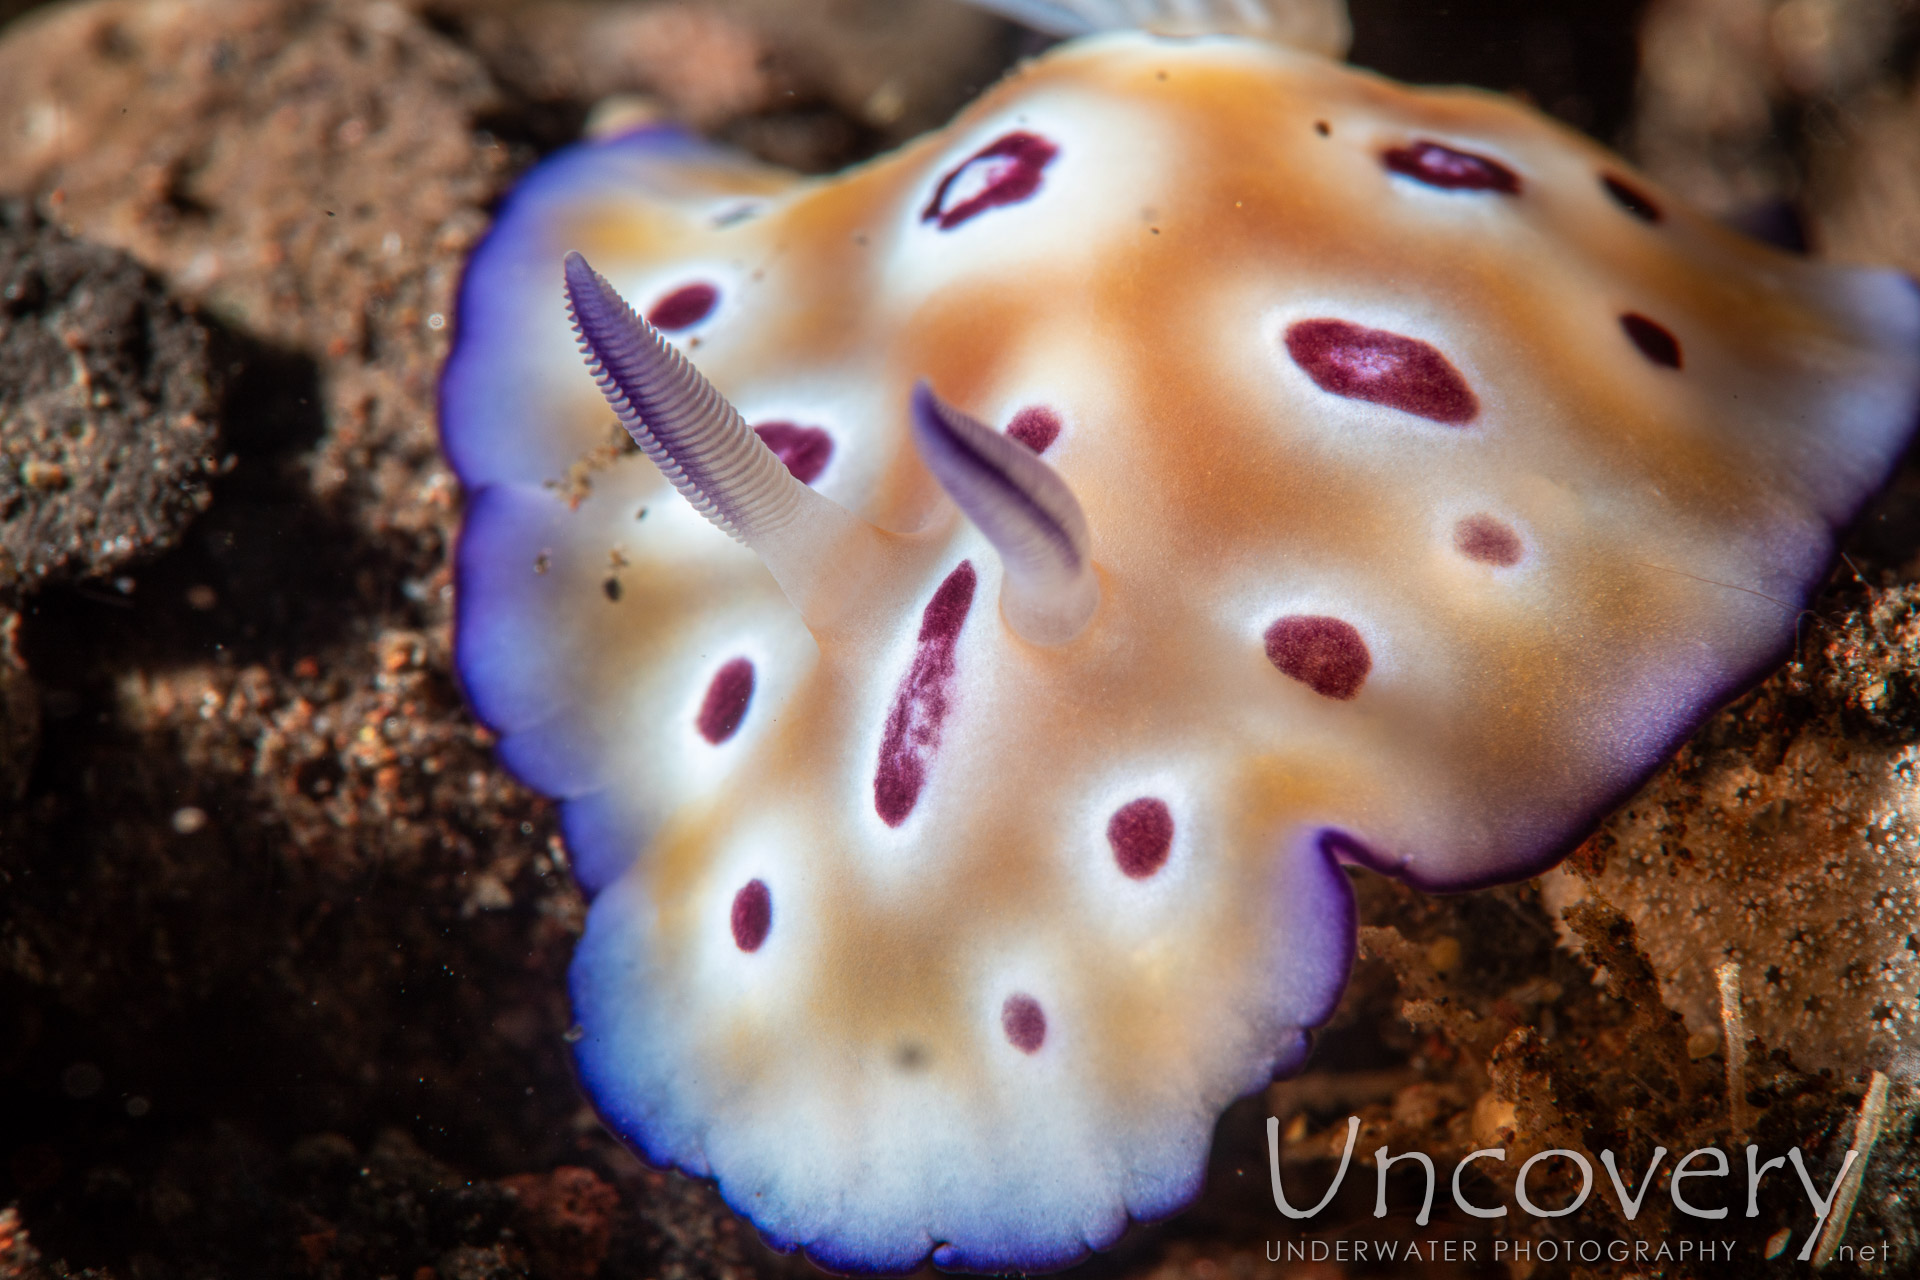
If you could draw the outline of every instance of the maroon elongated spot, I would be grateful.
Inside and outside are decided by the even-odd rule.
[[[1601,182],[1603,187],[1616,203],[1635,216],[1649,223],[1658,223],[1662,218],[1661,209],[1653,199],[1637,187],[1612,174],[1601,174]]]
[[[1682,367],[1682,353],[1678,339],[1662,325],[1639,313],[1629,312],[1619,317],[1622,328],[1635,345],[1650,361],[1669,368],[1678,369]]]
[[[1265,633],[1265,653],[1276,668],[1322,695],[1337,700],[1350,700],[1358,694],[1372,666],[1369,651],[1358,630],[1343,620],[1327,616],[1291,615],[1276,621]]]
[[[1044,1044],[1047,1028],[1044,1011],[1035,999],[1025,994],[1015,994],[1008,997],[1003,1004],[1001,1018],[1003,1030],[1008,1040],[1017,1049],[1026,1054],[1036,1053]]]
[[[922,215],[922,222],[935,222],[942,231],[950,230],[989,209],[1024,201],[1039,189],[1044,168],[1058,155],[1058,146],[1031,132],[1016,131],[997,138],[944,176]]]
[[[737,730],[745,714],[753,692],[755,680],[754,666],[748,658],[734,658],[722,666],[712,679],[703,700],[696,722],[699,732],[710,743],[717,745],[729,739]]]
[[[1434,187],[1452,190],[1483,190],[1512,195],[1520,194],[1521,180],[1515,172],[1503,164],[1488,157],[1460,150],[1429,140],[1418,140],[1406,146],[1390,149],[1382,154],[1381,161],[1388,170]]]
[[[834,446],[833,438],[824,429],[798,425],[784,420],[755,425],[755,432],[781,460],[795,478],[809,485],[820,475],[832,457]]]
[[[1444,424],[1459,425],[1471,421],[1478,412],[1477,399],[1460,373],[1437,349],[1419,339],[1329,318],[1298,321],[1285,332],[1285,345],[1293,359],[1321,389],[1340,396],[1377,403]]]
[[[1454,546],[1459,553],[1473,560],[1501,567],[1509,567],[1521,561],[1524,549],[1521,538],[1511,527],[1490,515],[1474,514],[1459,520],[1454,529]]]
[[[1107,836],[1119,869],[1131,879],[1150,878],[1164,865],[1169,854],[1174,829],[1172,816],[1165,802],[1157,798],[1145,797],[1126,803],[1112,815],[1107,828]]]
[[[710,284],[702,282],[683,286],[660,299],[647,313],[647,322],[664,331],[675,331],[688,328],[705,319],[712,311],[718,300],[718,289]]]
[[[736,893],[731,907],[730,921],[733,938],[740,950],[750,953],[758,950],[768,935],[771,923],[771,896],[767,885],[759,878],[750,881]]]
[[[1057,438],[1062,428],[1061,420],[1055,412],[1045,405],[1027,406],[1017,412],[1006,429],[1006,434],[1039,454],[1044,453]]]
[[[902,683],[887,717],[874,782],[875,811],[888,826],[899,826],[911,812],[925,784],[928,768],[939,744],[943,722],[951,708],[956,645],[974,594],[978,575],[969,561],[962,561],[940,585],[924,610],[914,661]]]

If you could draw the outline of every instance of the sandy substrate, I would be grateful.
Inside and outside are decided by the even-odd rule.
[[[93,1],[41,9],[0,32],[0,282],[33,279],[0,305],[0,1277],[680,1277],[804,1272],[763,1247],[705,1185],[646,1169],[603,1132],[570,1078],[563,971],[583,916],[548,805],[501,772],[449,673],[449,552],[461,496],[435,445],[433,391],[462,260],[517,173],[597,119],[671,114],[781,163],[828,171],[938,122],[1031,41],[945,0],[585,5]],[[1284,1225],[1268,1199],[1263,1118],[1281,1118],[1287,1178],[1324,1186],[1350,1111],[1364,1119],[1355,1170],[1315,1237],[1474,1237],[1483,1265],[1423,1264],[1413,1275],[1624,1275],[1616,1264],[1490,1263],[1493,1240],[1555,1241],[1576,1233],[1532,1217],[1415,1226],[1410,1207],[1376,1220],[1369,1151],[1423,1149],[1445,1168],[1475,1148],[1506,1147],[1480,1186],[1509,1186],[1520,1159],[1545,1147],[1620,1151],[1623,1166],[1745,1134],[1771,1153],[1802,1145],[1825,1186],[1875,1067],[1902,1082],[1916,1073],[1920,687],[1920,478],[1910,468],[1855,534],[1847,562],[1803,621],[1799,659],[1723,714],[1547,881],[1435,899],[1359,873],[1364,958],[1309,1071],[1228,1113],[1203,1202],[1087,1265],[1102,1275],[1345,1274],[1265,1260]],[[1647,12],[1645,74],[1635,80],[1630,6],[1597,5],[1458,43],[1449,64],[1412,5],[1356,5],[1356,53],[1392,70],[1518,86],[1573,122],[1630,140],[1661,179],[1729,215],[1794,198],[1820,253],[1920,270],[1920,98],[1907,89],[1913,22],[1898,5],[1663,0]],[[1906,1086],[1899,1083],[1851,1237],[1894,1247],[1892,1274],[1919,1256]],[[1792,1189],[1713,1228],[1755,1266],[1783,1227],[1798,1252],[1809,1216]],[[1600,1205],[1575,1220],[1590,1237],[1679,1239],[1685,1224],[1660,1188],[1632,1224]],[[1716,968],[1737,962],[1746,1042],[1729,1046]],[[1534,1184],[1539,1199],[1570,1191],[1565,1163]],[[1662,1275],[1723,1274],[1676,1261]]]

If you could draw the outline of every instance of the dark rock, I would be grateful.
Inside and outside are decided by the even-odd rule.
[[[206,330],[171,300],[160,283],[126,254],[69,237],[18,209],[0,216],[0,590],[24,591],[48,579],[104,575],[138,556],[174,543],[185,523],[208,502],[208,482],[215,469],[215,415]]]

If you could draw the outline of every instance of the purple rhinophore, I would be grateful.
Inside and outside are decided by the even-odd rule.
[[[568,309],[591,373],[624,428],[658,465],[669,459],[685,480],[674,480],[685,494],[689,485],[712,504],[708,514],[730,525],[738,513],[725,501],[726,489],[711,472],[713,424],[709,417],[717,394],[659,332],[639,317],[611,285],[577,252],[569,252],[563,262]]]

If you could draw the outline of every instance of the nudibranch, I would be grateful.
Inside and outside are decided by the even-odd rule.
[[[1060,1267],[1195,1196],[1219,1111],[1299,1063],[1346,980],[1356,928],[1345,863],[1439,890],[1517,879],[1550,865],[1712,709],[1781,659],[1845,524],[1884,481],[1914,426],[1920,374],[1920,296],[1904,277],[1789,258],[1682,208],[1611,155],[1513,102],[1471,91],[1420,92],[1267,43],[1112,34],[1060,46],[991,90],[946,130],[834,179],[802,179],[658,127],[564,151],[524,180],[469,267],[441,395],[445,445],[470,498],[458,559],[458,669],[508,768],[560,802],[565,839],[591,907],[571,975],[579,1072],[606,1122],[650,1160],[706,1177],[774,1243],[846,1269]]]

